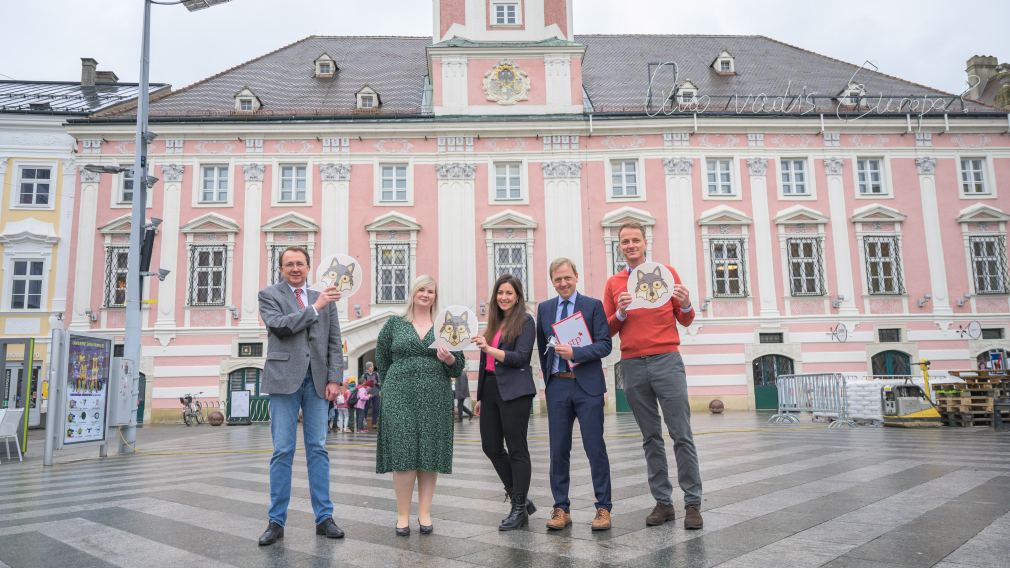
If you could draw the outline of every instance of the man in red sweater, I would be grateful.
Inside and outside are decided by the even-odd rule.
[[[634,298],[627,290],[629,276],[634,269],[646,261],[647,244],[644,227],[636,222],[628,222],[619,228],[619,245],[629,268],[610,277],[606,284],[603,302],[611,335],[620,333],[621,359],[621,374],[627,399],[643,436],[643,447],[646,459],[650,491],[658,503],[646,519],[647,525],[654,526],[676,519],[659,409],[673,439],[679,484],[684,494],[685,510],[684,527],[690,530],[702,529],[703,523],[700,508],[702,497],[702,486],[697,452],[693,440],[690,422],[690,409],[684,364],[679,351],[680,339],[677,324],[687,327],[693,322],[695,316],[688,289],[682,285],[678,273],[668,265],[675,281],[669,302],[658,308],[627,310]]]

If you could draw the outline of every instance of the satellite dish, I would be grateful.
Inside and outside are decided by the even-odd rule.
[[[980,322],[976,320],[972,320],[968,325],[967,330],[968,335],[972,340],[976,340],[980,338],[982,334],[982,328]]]
[[[848,332],[847,328],[844,323],[840,322],[830,331],[832,339],[836,340],[841,343],[846,343],[848,336]]]

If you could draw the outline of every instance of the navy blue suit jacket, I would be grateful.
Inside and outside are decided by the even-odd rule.
[[[592,344],[573,347],[573,358],[577,365],[574,369],[577,383],[586,394],[593,396],[601,396],[607,391],[601,360],[610,354],[612,349],[611,337],[602,301],[578,293],[572,313],[581,312],[591,335]],[[556,321],[559,297],[555,297],[538,305],[537,332],[537,349],[545,382],[550,381],[550,375],[554,357],[554,350],[544,352],[550,337],[554,336],[553,325]]]
[[[510,341],[502,341],[498,348],[505,352],[504,361],[495,363],[495,375],[500,397],[504,401],[510,401],[521,397],[536,394],[536,388],[533,378],[531,364],[535,338],[534,328],[535,324],[532,316],[525,314],[521,335]],[[479,359],[477,395],[476,400],[481,401],[484,393],[487,355],[482,352]]]

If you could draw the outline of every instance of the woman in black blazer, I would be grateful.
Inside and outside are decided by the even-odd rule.
[[[537,510],[527,496],[531,475],[531,465],[527,442],[527,431],[532,402],[536,389],[530,364],[533,352],[536,333],[534,318],[527,312],[522,285],[514,276],[507,274],[498,278],[492,291],[488,324],[484,335],[473,337],[473,343],[481,349],[475,412],[479,417],[483,451],[491,461],[503,483],[512,505],[510,513],[499,526],[500,531],[514,530],[528,524],[528,516]]]

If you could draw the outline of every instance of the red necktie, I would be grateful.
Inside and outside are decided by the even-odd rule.
[[[296,300],[298,304],[299,308],[303,309],[305,308],[305,304],[302,298],[302,289],[299,288],[294,290],[296,296]]]

